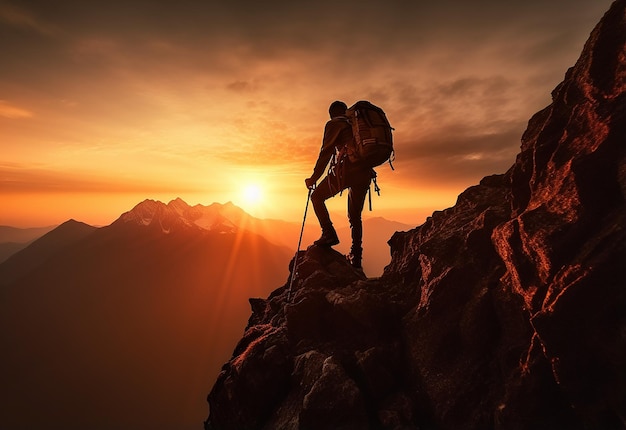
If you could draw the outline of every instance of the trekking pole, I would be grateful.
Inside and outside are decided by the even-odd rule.
[[[313,191],[314,187],[309,188],[307,198],[303,219],[297,250],[295,255],[289,284],[287,302],[290,303],[291,301],[291,294],[293,281],[296,273],[297,266],[297,262],[299,254],[305,224],[309,203],[312,191]]]

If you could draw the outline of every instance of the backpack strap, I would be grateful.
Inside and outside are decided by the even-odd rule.
[[[380,196],[380,192],[381,190],[377,183],[377,180],[375,176],[373,179],[374,187],[374,191],[378,194],[376,195]]]
[[[388,162],[392,171],[396,169],[393,166],[392,162],[395,161],[395,149],[392,149],[391,155],[390,156],[388,160]]]
[[[373,174],[372,181],[374,185],[374,191],[378,194],[376,195],[380,196],[380,192],[381,190],[377,183],[377,175],[374,169],[372,169]],[[372,211],[371,187],[371,183],[368,189],[369,209],[369,211]]]

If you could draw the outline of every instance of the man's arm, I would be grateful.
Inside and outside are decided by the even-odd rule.
[[[325,170],[335,151],[339,136],[344,126],[340,121],[335,121],[331,120],[326,123],[322,145],[320,152],[311,177],[307,180],[314,184],[323,175]]]

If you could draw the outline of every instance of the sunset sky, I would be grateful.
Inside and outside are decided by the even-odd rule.
[[[488,174],[503,173],[513,164],[529,117],[550,103],[550,93],[576,61],[590,32],[612,2],[608,0],[528,0],[523,2],[442,0],[278,1],[9,1],[0,2],[0,225],[27,227],[57,224],[71,218],[95,225],[107,225],[145,198],[168,201],[181,196],[189,205],[233,202],[257,217],[301,220],[307,193],[303,180],[310,175],[318,153],[329,103],[339,98],[349,104],[364,98],[384,108],[394,128],[397,159],[394,172],[387,165],[378,168],[382,197],[373,196],[374,213],[367,214],[419,225],[434,210],[452,206],[458,194]],[[331,209],[344,212],[346,195],[333,199]],[[257,187],[261,195],[253,202],[249,187]]]

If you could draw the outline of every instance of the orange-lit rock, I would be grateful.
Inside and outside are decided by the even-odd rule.
[[[487,177],[461,194],[455,206],[433,214],[423,225],[407,232],[397,232],[390,240],[392,259],[381,278],[364,280],[347,265],[340,254],[314,247],[301,254],[290,303],[286,300],[288,284],[278,289],[266,300],[252,299],[253,313],[243,342],[251,346],[237,349],[209,394],[210,413],[206,429],[252,428],[437,429],[623,429],[626,424],[626,212],[624,206],[626,187],[626,0],[617,0],[593,31],[576,65],[568,71],[563,82],[553,91],[553,103],[530,119],[516,162],[505,174]],[[241,361],[254,367],[256,373],[240,373]],[[281,337],[268,336],[267,324]]]

